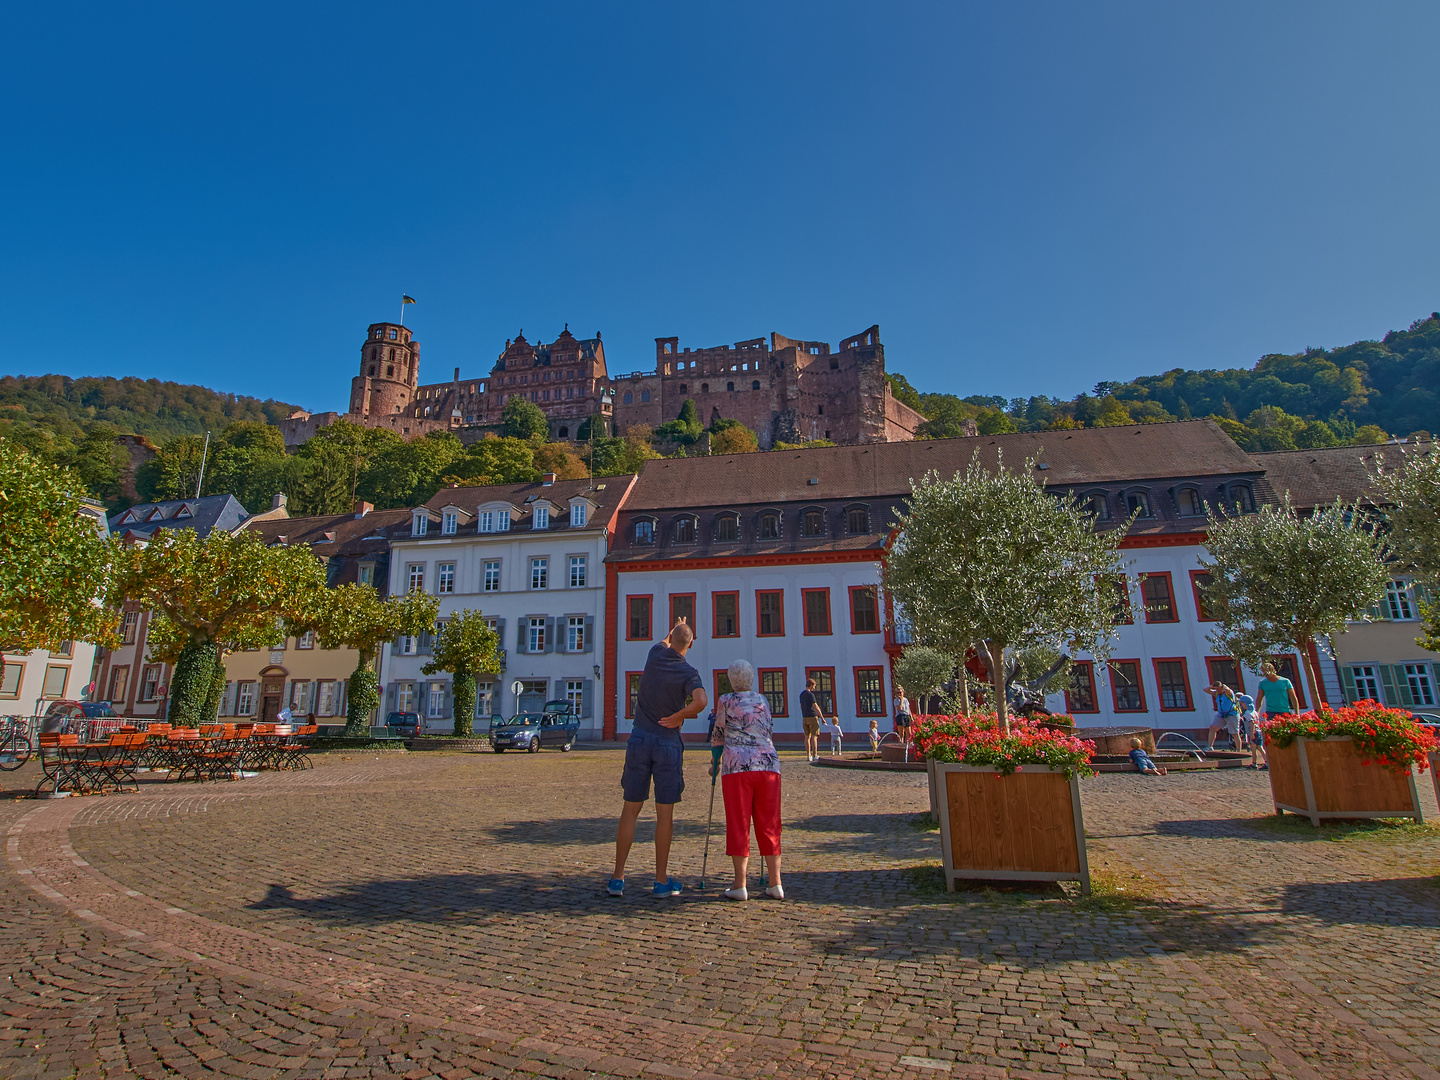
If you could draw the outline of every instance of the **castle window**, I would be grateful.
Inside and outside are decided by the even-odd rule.
[[[680,393],[684,393],[688,391],[688,387],[687,384],[680,384],[678,389]]]
[[[376,372],[376,366],[372,364],[369,368],[368,373],[370,376],[374,376]]]
[[[759,532],[761,540],[779,539],[781,535],[781,521],[778,513],[768,512],[760,515],[759,526]]]
[[[761,385],[759,380],[752,380],[752,390],[761,390]]]
[[[394,369],[393,365],[387,365],[386,372],[388,377],[393,377],[394,373]]]
[[[823,409],[823,405],[817,407],[817,415],[824,415]]]
[[[824,536],[824,515],[822,510],[810,510],[803,513],[801,532],[803,536],[810,537]]]
[[[851,535],[869,533],[869,517],[867,507],[853,507],[847,511],[847,530]]]
[[[709,391],[708,383],[701,383],[701,393],[708,393]]]
[[[1144,492],[1133,492],[1126,495],[1125,500],[1128,513],[1141,518],[1148,518],[1152,516],[1148,495]]]
[[[641,403],[648,403],[651,399],[651,392],[647,389],[642,389],[640,396]]]
[[[723,514],[716,521],[716,540],[732,542],[738,540],[738,519],[736,515],[730,514]]]
[[[735,384],[732,380],[731,382],[727,382],[727,391],[732,393],[735,389]]]
[[[568,438],[569,436],[568,426],[561,426],[558,431],[558,438]]]
[[[391,329],[388,334],[388,338],[391,340],[397,340],[397,330]]]

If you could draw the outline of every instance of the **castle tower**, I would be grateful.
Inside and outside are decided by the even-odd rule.
[[[349,415],[358,422],[375,422],[404,412],[413,399],[418,381],[419,343],[413,340],[409,329],[397,323],[382,322],[368,326],[366,342],[361,347],[360,373],[353,379]]]

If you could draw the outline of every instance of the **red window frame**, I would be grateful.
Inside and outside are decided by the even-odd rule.
[[[850,616],[850,633],[855,634],[881,633],[881,622],[877,588],[872,585],[853,585],[848,587],[849,608]],[[857,593],[863,593],[870,598],[874,623],[873,629],[857,629],[855,600]]]
[[[1289,678],[1295,691],[1299,705],[1299,709],[1302,713],[1307,710],[1304,676],[1304,667],[1297,655],[1293,654],[1277,654],[1267,658],[1276,665],[1277,673],[1282,677]],[[1291,664],[1291,675],[1280,669],[1282,661]]]
[[[739,621],[739,591],[724,591],[712,593],[712,638],[737,638],[741,636]],[[732,597],[734,602],[733,633],[721,634],[718,619],[718,600],[722,597]]]
[[[1161,712],[1195,711],[1195,700],[1193,688],[1189,675],[1187,658],[1183,657],[1152,657],[1152,665],[1157,687],[1157,704]],[[1180,663],[1183,683],[1188,704],[1184,706],[1167,706],[1164,702],[1164,690],[1160,676],[1160,663]]]
[[[1218,621],[1213,614],[1207,614],[1206,605],[1202,598],[1200,579],[1213,577],[1210,572],[1201,570],[1190,570],[1189,575],[1195,604],[1197,621],[1208,622]]]
[[[1143,682],[1143,666],[1139,658],[1114,658],[1109,663],[1113,711],[1119,714],[1136,714],[1149,712]],[[1140,701],[1140,707],[1136,709],[1122,709],[1118,703],[1118,689],[1115,674],[1116,664],[1133,664]]]
[[[784,597],[784,589],[780,590],[756,590],[756,637],[774,637],[785,636]],[[778,616],[780,628],[778,632],[767,633],[762,630],[761,609],[761,596],[773,595],[779,597]]]
[[[1066,709],[1068,713],[1100,713],[1098,694],[1095,681],[1093,661],[1074,661],[1071,666],[1072,671],[1084,669],[1090,688],[1091,708],[1081,708],[1072,703],[1071,690],[1068,684],[1064,692],[1066,703]]]
[[[668,594],[668,600],[670,619],[668,627],[673,627],[678,620],[676,609],[676,601],[688,599],[690,610],[688,622],[692,630],[698,635],[698,630],[696,626],[696,593],[688,593]]]
[[[1111,590],[1113,598],[1112,602],[1118,607],[1120,602],[1123,598],[1125,615],[1121,616],[1117,615],[1116,620],[1117,624],[1129,625],[1134,623],[1134,610],[1125,576],[1121,575],[1100,575],[1095,578],[1097,592],[1102,592],[1107,589]]]
[[[1209,681],[1207,685],[1212,686],[1221,680],[1217,677],[1214,665],[1218,662],[1233,664],[1235,673],[1234,681],[1226,681],[1228,685],[1238,693],[1245,693],[1244,684],[1243,667],[1234,657],[1212,656],[1205,657],[1206,671]]]
[[[1145,616],[1146,623],[1172,623],[1179,622],[1179,612],[1171,573],[1167,571],[1147,572],[1139,575],[1140,579],[1141,598]],[[1151,611],[1145,593],[1145,587],[1148,582],[1157,579],[1164,579],[1169,598],[1170,617],[1162,617]]]
[[[722,690],[721,685],[722,678],[727,686],[729,682],[728,669],[714,669],[712,672],[712,686],[713,692],[712,705],[724,693],[732,692],[732,690]]]
[[[626,672],[625,681],[625,709],[624,716],[628,719],[633,719],[636,709],[640,679],[643,673],[638,671]]]
[[[833,632],[833,626],[830,607],[830,588],[801,588],[802,608],[802,635],[807,636],[830,636]],[[824,594],[824,630],[812,630],[810,624],[809,597],[816,594]]]
[[[863,666],[852,669],[855,687],[855,693],[856,713],[857,717],[885,717],[889,715],[886,704],[887,700],[885,689],[885,672],[883,666]],[[860,680],[862,673],[873,672],[878,676],[880,689],[878,698],[880,708],[878,712],[861,711],[864,700],[864,695],[861,690]]]
[[[780,695],[781,710],[777,710],[772,702],[770,702],[772,717],[788,717],[788,668],[761,668],[756,671],[757,688],[761,694],[769,699],[764,688],[766,674],[777,674],[781,677],[782,687]]]
[[[627,641],[646,641],[653,640],[653,594],[631,594],[626,597],[626,615],[625,632]],[[643,636],[637,635],[632,632],[634,625],[634,609],[636,602],[642,600],[646,602],[646,631]]]
[[[837,697],[838,689],[835,676],[835,667],[806,667],[805,672],[807,690],[809,680],[818,673],[825,673],[829,675],[830,688],[829,692],[831,708],[826,710],[823,702],[817,700],[823,714],[831,716],[838,715],[838,708]],[[817,699],[826,691],[820,690],[817,694]]]

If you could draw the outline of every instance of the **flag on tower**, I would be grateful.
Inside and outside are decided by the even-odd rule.
[[[416,303],[415,299],[406,294],[402,294],[402,306],[405,304],[411,304]]]

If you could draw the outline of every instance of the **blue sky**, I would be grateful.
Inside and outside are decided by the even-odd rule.
[[[130,374],[191,382],[321,408],[342,408],[367,322],[395,317],[402,290],[421,301],[406,312],[422,343],[422,379],[486,373],[507,337],[603,332],[612,373],[652,367],[655,336],[703,347],[777,332],[833,342],[879,322],[889,365],[924,390],[1069,397],[1096,382],[1181,367],[1249,366],[1262,354],[1375,337],[1440,307],[1440,67],[1434,63],[1440,5],[1311,3],[774,4],[10,5],[0,22],[8,47],[0,75],[0,313],[11,332],[0,373]]]

